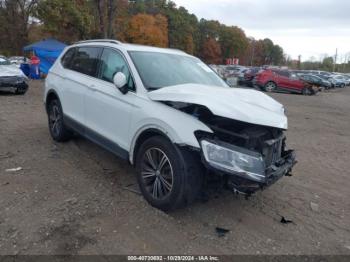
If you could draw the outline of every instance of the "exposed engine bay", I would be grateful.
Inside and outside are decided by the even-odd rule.
[[[267,177],[285,163],[285,157],[292,152],[288,150],[287,152],[285,142],[286,139],[282,129],[257,125],[223,117],[214,115],[209,109],[202,105],[191,104],[179,102],[165,102],[167,105],[193,116],[204,123],[214,131],[214,135],[212,134],[198,132],[196,135],[200,139],[207,136],[211,139],[250,150],[256,152],[260,153],[263,157],[265,164]],[[263,186],[240,177],[228,176],[228,183],[233,190],[241,193],[250,194]],[[266,181],[270,181],[268,177]]]

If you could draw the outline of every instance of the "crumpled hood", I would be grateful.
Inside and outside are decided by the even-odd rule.
[[[166,101],[190,103],[206,106],[213,114],[224,117],[248,123],[274,127],[283,129],[287,129],[288,125],[283,106],[278,102],[270,97],[259,91],[249,89],[233,88],[227,88],[194,84],[181,85],[166,87],[148,93],[149,99],[156,101]]]
[[[0,65],[0,77],[17,76],[26,78],[26,77],[22,71],[20,69],[13,65]]]

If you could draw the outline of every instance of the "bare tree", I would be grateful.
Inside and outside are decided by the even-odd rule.
[[[116,15],[117,7],[117,1],[115,0],[95,0],[95,5],[96,5],[99,18],[99,27],[100,35],[104,38],[113,38],[114,36],[114,24]]]
[[[107,37],[110,38],[114,38],[114,25],[116,14],[117,9],[117,5],[116,0],[108,0],[108,9],[107,16],[108,24]]]
[[[95,5],[96,3],[99,19],[99,30],[102,37],[106,38],[105,23],[105,14],[104,16],[105,9],[104,0],[95,0]]]

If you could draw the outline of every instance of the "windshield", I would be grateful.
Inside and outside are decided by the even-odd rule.
[[[145,86],[149,90],[155,90],[163,87],[186,84],[199,84],[224,87],[228,87],[224,81],[209,67],[197,58],[182,55],[163,53],[155,52],[131,51],[129,53]]]
[[[8,60],[4,58],[0,58],[0,65],[11,65],[11,64]]]

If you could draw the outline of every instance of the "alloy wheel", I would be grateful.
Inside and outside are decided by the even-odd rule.
[[[61,126],[62,122],[62,118],[59,107],[56,103],[54,103],[51,108],[49,115],[49,121],[51,130],[54,136],[59,136]]]
[[[265,88],[267,92],[272,92],[275,88],[275,84],[271,82],[270,82],[266,84]]]
[[[161,200],[167,197],[171,192],[173,188],[174,176],[173,169],[170,161],[166,154],[162,150],[158,148],[150,148],[144,153],[142,161],[141,172],[141,176],[144,184],[145,184],[147,192],[155,199]]]

